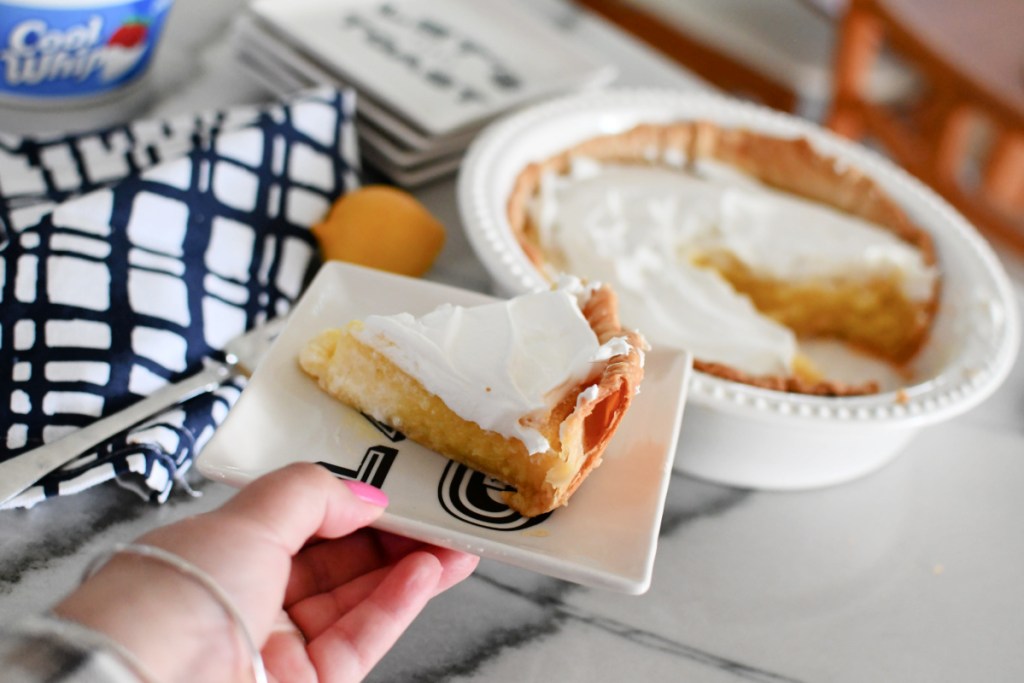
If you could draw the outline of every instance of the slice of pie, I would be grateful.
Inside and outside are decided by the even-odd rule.
[[[782,138],[700,122],[641,125],[624,132],[597,137],[527,166],[518,176],[508,202],[508,221],[524,250],[541,272],[553,280],[560,272],[609,283],[619,295],[624,323],[642,329],[653,343],[682,346],[694,353],[697,370],[770,389],[825,395],[852,395],[876,392],[875,377],[831,378],[807,354],[808,347],[823,340],[877,360],[898,377],[927,339],[937,305],[940,277],[932,240],[869,176],[816,150],[807,140]]]
[[[316,380],[323,390],[340,401],[405,433],[410,439],[516,488],[505,496],[509,506],[525,516],[537,516],[564,504],[601,460],[601,456],[641,384],[646,340],[638,333],[620,327],[615,296],[609,287],[585,287],[577,280],[567,280],[550,290],[474,307],[445,305],[419,318],[407,314],[368,317],[322,333],[308,343],[298,358],[302,369]]]

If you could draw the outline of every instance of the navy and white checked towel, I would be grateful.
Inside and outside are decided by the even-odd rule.
[[[358,150],[353,126],[354,94],[322,88],[264,108],[242,108],[163,121],[144,121],[91,133],[25,139],[0,134],[0,217],[5,231],[0,260],[0,460],[8,459],[121,409],[158,388],[200,369],[203,359],[243,331],[290,309],[318,255],[309,228],[322,218],[335,198],[358,185]],[[237,397],[242,383],[236,380],[160,414],[49,475],[5,507],[30,507],[49,497],[74,493],[112,478],[152,499],[164,502]]]

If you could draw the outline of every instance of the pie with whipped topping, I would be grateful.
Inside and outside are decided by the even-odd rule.
[[[697,370],[774,390],[834,396],[876,393],[880,384],[872,377],[839,380],[825,374],[804,350],[815,340],[827,339],[902,371],[927,339],[937,304],[940,279],[932,239],[867,175],[817,151],[804,138],[780,138],[703,122],[640,125],[625,132],[593,138],[525,168],[517,178],[507,206],[510,224],[526,254],[549,279],[563,272],[611,284],[619,295],[624,323],[641,328],[652,342],[685,347],[693,353]]]
[[[563,506],[597,464],[642,382],[645,340],[639,333],[621,328],[618,318],[616,297],[608,286],[586,286],[568,277],[551,290],[473,307],[444,305],[419,318],[410,314],[372,315],[317,335],[302,351],[298,362],[325,392],[348,405],[399,430],[418,443],[514,487],[504,494],[509,506],[525,516],[535,516]]]

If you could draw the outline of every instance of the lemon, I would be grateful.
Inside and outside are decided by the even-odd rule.
[[[311,228],[325,260],[339,260],[410,276],[421,276],[429,270],[443,247],[445,239],[445,228],[422,203],[409,193],[394,187],[383,185],[370,185],[347,193],[336,200],[324,220]]]

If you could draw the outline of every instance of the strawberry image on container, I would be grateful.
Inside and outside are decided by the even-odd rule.
[[[132,48],[144,43],[148,33],[148,23],[138,17],[132,17],[123,24],[112,34],[107,43],[110,46],[119,46],[127,48]]]
[[[103,65],[101,80],[108,82],[118,78],[127,73],[141,60],[146,49],[149,30],[148,22],[144,18],[130,17],[119,26],[111,35],[103,49]]]

